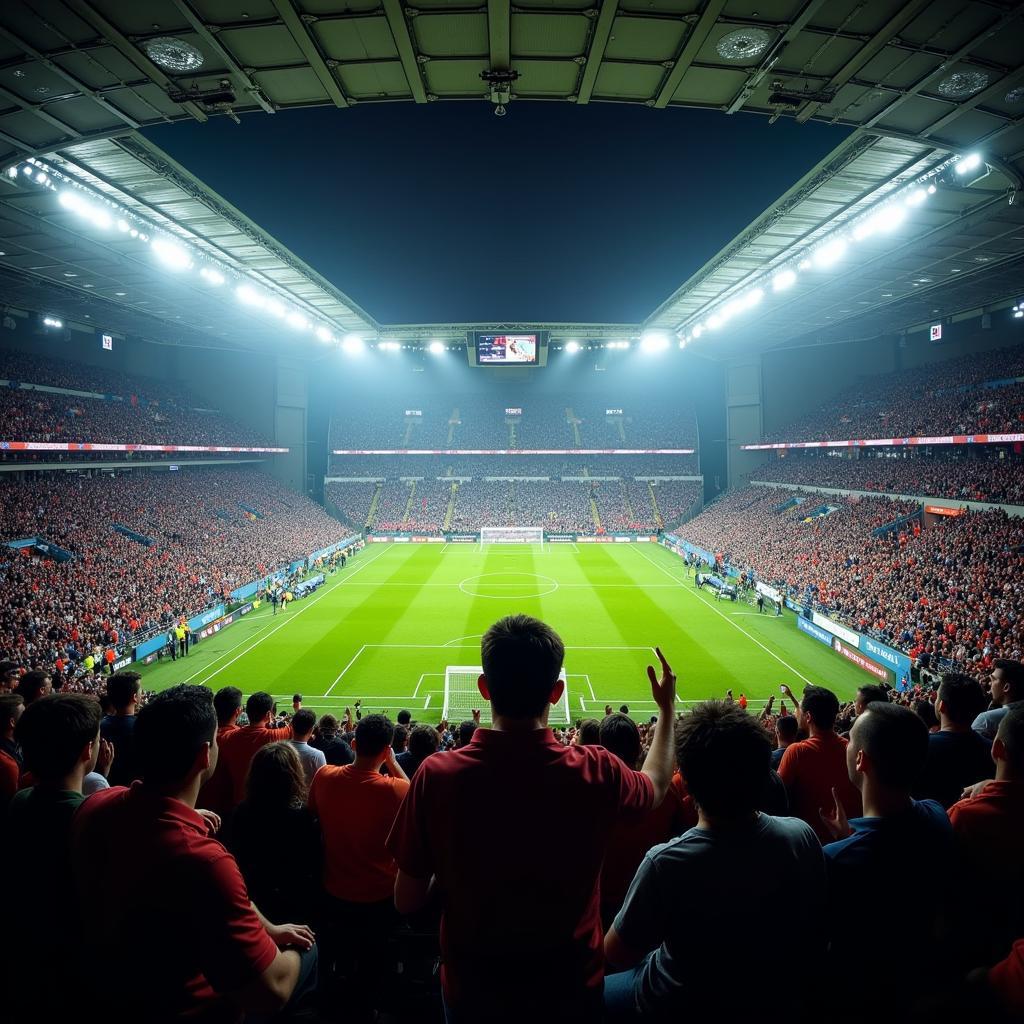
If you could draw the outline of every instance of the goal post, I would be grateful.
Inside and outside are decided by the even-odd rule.
[[[473,708],[481,710],[481,723],[488,724],[491,720],[490,705],[481,697],[477,683],[482,671],[481,666],[446,666],[442,718],[454,725],[471,719]],[[570,724],[569,696],[566,673],[563,667],[559,676],[564,685],[561,699],[549,711],[549,723],[553,725],[566,725]]]
[[[544,547],[544,527],[513,527],[480,527],[480,544],[481,548],[488,545],[499,544],[536,544]]]

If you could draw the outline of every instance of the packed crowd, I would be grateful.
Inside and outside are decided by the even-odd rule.
[[[1003,458],[946,454],[873,457],[862,453],[858,459],[791,452],[784,458],[774,458],[751,474],[752,478],[761,481],[861,490],[1006,504],[1024,504],[1024,463],[1019,456],[1007,451]]]
[[[59,664],[78,665],[98,647],[104,652],[215,604],[231,591],[344,538],[345,527],[308,499],[289,491],[264,473],[220,469],[160,473],[138,470],[118,476],[46,476],[34,481],[0,482],[0,574],[6,596],[0,607],[0,656],[52,670]],[[70,554],[66,560],[33,546],[15,549],[1,542],[33,538]],[[150,542],[134,539],[113,529],[116,523]]]
[[[493,456],[333,456],[331,463],[331,474],[340,477],[359,477],[379,479],[409,477],[486,477],[490,476],[523,477],[560,477],[597,476],[650,478],[697,475],[697,455],[669,456],[631,455],[611,456],[607,455],[587,456],[570,454],[563,456],[530,456],[513,454]]]
[[[6,1016],[16,1024],[42,1019],[167,1022],[189,1020],[432,1021],[491,1024],[755,1019],[790,1024],[821,1018],[848,1024],[869,1019],[1010,1022],[1024,1010],[1024,664],[1000,660],[985,681],[947,674],[933,691],[904,695],[865,685],[846,709],[829,689],[810,684],[798,698],[786,685],[759,717],[740,694],[677,711],[675,671],[661,651],[647,673],[657,715],[638,725],[626,706],[558,733],[547,728],[547,709],[560,698],[564,645],[552,628],[523,615],[496,622],[481,640],[482,688],[494,723],[417,724],[408,713],[316,717],[296,694],[286,717],[268,693],[178,685],[145,701],[138,673],[113,675],[101,697],[51,692],[46,674],[0,670],[0,831],[11,864],[32,866],[7,892],[4,920],[30,955],[2,959]],[[913,971],[870,967],[879,944],[913,957]],[[783,951],[796,981],[777,996],[779,963],[765,947]],[[113,976],[83,951],[132,967]]]
[[[671,401],[608,399],[581,399],[575,396],[508,389],[481,394],[433,396],[421,393],[405,398],[378,396],[363,402],[346,397],[345,405],[335,410],[331,421],[330,440],[332,449],[461,448],[465,449],[550,448],[697,448],[697,426],[694,408],[676,397]]]
[[[975,675],[984,675],[997,657],[1019,659],[1024,651],[1024,521],[999,511],[966,512],[922,530],[916,520],[882,536],[872,536],[872,528],[896,520],[913,509],[912,504],[879,498],[844,501],[836,511],[806,523],[804,510],[818,501],[812,494],[791,495],[772,488],[752,487],[729,493],[680,530],[680,535],[737,567],[750,568],[762,580],[785,589],[795,599],[907,651],[926,666],[950,665]],[[786,507],[789,498],[806,498],[803,505]],[[835,497],[821,496],[824,501],[837,502]]]
[[[1024,355],[1018,347],[979,353],[860,381],[765,439],[769,441],[798,441],[909,437],[985,433],[1018,433],[1024,430],[1024,386],[1013,380],[1024,375]],[[986,382],[1001,382],[1000,386],[986,386]]]

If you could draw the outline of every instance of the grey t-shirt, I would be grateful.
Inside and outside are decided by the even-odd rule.
[[[326,764],[325,754],[305,741],[289,740],[298,753],[306,778],[307,784],[311,784],[315,773]]]
[[[824,855],[813,830],[800,820],[759,814],[756,820],[735,830],[714,832],[697,827],[647,852],[613,926],[627,945],[637,951],[652,951],[641,965],[635,988],[636,1009],[656,1020],[713,1011],[716,1019],[728,1019],[732,1013],[753,1012],[762,1020],[767,997],[779,985],[779,957],[771,951],[784,951],[785,962],[806,965],[823,955],[826,882]],[[795,1007],[788,997],[784,1008],[788,1016]]]

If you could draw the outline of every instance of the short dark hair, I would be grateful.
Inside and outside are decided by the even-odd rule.
[[[564,644],[555,631],[545,623],[526,615],[520,614],[503,618],[490,627],[481,640],[481,659],[494,713],[511,718],[528,718],[540,716],[549,702],[551,693],[557,682],[564,659]]]
[[[226,686],[214,693],[213,702],[219,726],[228,725],[235,714],[242,706],[242,691],[236,686]]]
[[[857,695],[865,705],[875,702],[888,703],[888,691],[886,687],[880,684],[865,683],[857,688]]]
[[[0,678],[16,671],[21,667],[16,661],[5,660],[0,662]]]
[[[596,719],[589,718],[581,721],[578,728],[578,741],[580,745],[601,745],[601,723]]]
[[[412,716],[410,711],[403,709],[398,712],[397,717],[397,725],[407,726],[410,724]]]
[[[834,725],[839,709],[839,703],[835,693],[823,687],[810,685],[805,688],[801,703],[802,711],[809,716],[817,727],[821,729],[831,729]]]
[[[678,721],[676,728],[676,750],[680,771],[696,803],[710,814],[734,815],[756,809],[762,800],[770,771],[771,741],[758,720],[741,709],[735,702],[711,700],[698,704]]]
[[[324,739],[334,738],[337,734],[339,729],[339,722],[336,716],[328,713],[320,717],[317,724],[318,735]]]
[[[396,752],[403,752],[407,747],[410,729],[403,725],[396,725],[395,727],[391,745]]]
[[[127,707],[137,698],[141,689],[141,674],[135,671],[122,671],[114,674],[108,679],[106,689],[112,705],[116,710],[121,710]]]
[[[928,728],[920,717],[908,708],[893,704],[874,702],[856,721],[853,728],[856,735],[856,742],[871,760],[877,779],[884,785],[896,788],[910,790],[923,770],[928,752]]]
[[[43,670],[31,670],[21,676],[14,691],[22,696],[26,704],[38,699],[42,690],[45,686],[47,680],[52,680],[51,674]]]
[[[986,697],[979,681],[962,673],[947,673],[942,676],[937,693],[937,701],[942,702],[945,715],[955,724],[968,725],[983,711],[987,703]]]
[[[373,757],[382,753],[391,743],[395,727],[388,717],[382,714],[371,714],[360,719],[355,730],[355,738],[358,755],[364,757]]]
[[[138,713],[134,730],[134,742],[140,777],[146,784],[157,785],[184,782],[202,748],[214,741],[217,725],[211,690],[204,686],[181,684],[155,695]]]
[[[1020,661],[1009,659],[996,659],[993,663],[993,669],[1001,669],[1007,683],[1013,689],[1016,700],[1024,698],[1024,665]]]
[[[312,732],[316,725],[317,717],[315,713],[311,710],[303,708],[298,711],[293,715],[291,723],[293,734],[300,735],[304,735]]]
[[[799,731],[799,723],[796,717],[792,715],[787,715],[778,718],[776,722],[776,727],[779,737],[788,741],[792,741],[796,739]]]
[[[599,725],[599,739],[602,746],[618,757],[630,768],[635,768],[639,759],[641,748],[641,742],[639,730],[635,723],[626,715],[619,713],[606,716]]]
[[[1007,762],[1016,774],[1024,772],[1024,704],[1017,704],[1010,708],[999,723],[997,734],[997,738],[1002,741],[1005,748]]]
[[[67,775],[76,765],[84,747],[94,741],[98,735],[101,715],[100,705],[94,698],[73,694],[50,694],[29,704],[17,723],[15,735],[22,748],[25,767],[41,781],[53,781]]]
[[[8,720],[14,716],[19,706],[24,706],[24,699],[20,693],[6,693],[0,694],[0,723],[5,728]]]
[[[936,712],[935,706],[929,700],[922,698],[916,698],[911,705],[911,711],[919,717],[929,731],[939,726],[939,721]]]
[[[456,746],[460,748],[471,742],[478,727],[475,721],[467,720],[460,723],[457,730]]]
[[[620,706],[619,711],[620,714],[627,715],[629,714],[629,710],[628,705],[624,704]]]
[[[257,691],[250,695],[246,703],[246,715],[251,725],[262,720],[274,709],[275,702],[272,696],[264,691]]]
[[[302,702],[303,698],[301,693],[295,693],[292,698],[293,702]]]
[[[433,726],[424,724],[418,724],[412,728],[409,737],[408,751],[416,758],[421,760],[437,751],[440,740],[439,734]]]

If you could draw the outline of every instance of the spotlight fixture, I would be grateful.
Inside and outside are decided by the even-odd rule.
[[[225,284],[225,278],[219,271],[211,267],[203,267],[200,271],[200,276],[210,284],[215,286],[219,286]]]
[[[168,239],[162,238],[156,238],[151,243],[151,247],[159,260],[170,269],[177,271],[187,270],[192,266],[193,262],[191,257],[187,250]]]
[[[578,341],[574,340],[570,340],[565,343],[564,350],[570,354],[576,354],[580,349],[580,345]]]
[[[982,162],[979,153],[971,153],[960,160],[955,166],[955,170],[957,174],[962,176],[978,168]]]
[[[797,276],[796,272],[789,268],[785,268],[773,277],[772,282],[772,287],[775,292],[780,292],[788,289],[796,282]]]
[[[828,243],[818,250],[814,258],[815,265],[820,268],[826,268],[831,266],[840,260],[845,252],[847,244],[844,238],[838,238]]]
[[[331,332],[325,326],[318,326],[315,331],[317,339],[325,343],[331,342],[332,338]]]
[[[650,330],[642,333],[640,344],[641,350],[647,353],[653,353],[663,351],[669,347],[669,339],[666,333],[662,331]]]
[[[58,318],[51,316],[45,316],[42,321],[44,326],[51,329],[59,329],[63,328],[63,321]]]
[[[937,87],[938,94],[948,99],[965,99],[972,96],[987,86],[990,80],[989,74],[984,71],[973,69],[955,71],[942,80]]]
[[[445,351],[445,346],[443,342],[439,340],[432,340],[428,346],[428,352],[435,356],[443,354]]]
[[[146,41],[142,47],[149,58],[156,64],[165,70],[177,74],[181,74],[195,71],[204,64],[203,54],[194,45],[180,38],[161,36]]]
[[[365,349],[365,344],[363,339],[360,335],[353,333],[346,335],[342,342],[342,351],[349,355],[353,355],[361,353]]]

